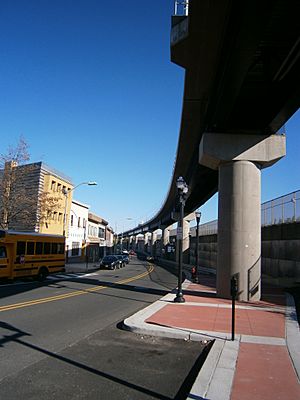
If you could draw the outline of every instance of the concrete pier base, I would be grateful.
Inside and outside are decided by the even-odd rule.
[[[219,169],[218,241],[217,274],[217,295],[226,298],[230,298],[230,281],[234,275],[238,280],[238,299],[246,301],[260,299],[261,289],[261,213],[260,209],[261,199],[260,193],[261,181],[261,169],[272,165],[285,155],[285,135],[237,135],[214,133],[205,133],[202,137],[199,150],[199,163],[213,169]]]
[[[260,184],[261,176],[260,168],[253,163],[248,161],[234,161],[234,162],[223,164],[219,167],[219,186],[218,235],[217,292],[219,296],[230,298],[230,280],[233,275],[237,276],[238,286],[238,295],[241,300],[256,300],[260,299],[261,287],[260,283],[261,269],[261,252],[260,248],[261,238]]]

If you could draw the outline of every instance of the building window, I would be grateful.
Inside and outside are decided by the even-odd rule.
[[[78,227],[80,227],[80,217],[78,217]]]
[[[105,230],[103,228],[99,227],[98,236],[100,238],[104,239],[105,237]]]
[[[71,226],[73,226],[73,215],[71,215]]]
[[[78,242],[72,242],[72,256],[78,256],[79,254],[79,247],[80,243]]]
[[[52,180],[51,185],[51,190],[54,191],[55,191],[56,183],[54,180]]]
[[[57,185],[57,191],[60,192],[61,192],[62,185],[59,183]]]
[[[87,219],[83,218],[83,228],[86,228],[86,220]]]
[[[58,216],[58,221],[61,222],[62,220],[62,213],[59,213]]]
[[[53,212],[53,217],[54,221],[57,221],[57,215],[58,213],[57,212]]]

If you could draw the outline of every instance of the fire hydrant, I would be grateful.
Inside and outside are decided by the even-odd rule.
[[[197,274],[196,267],[193,266],[191,271],[192,277],[193,282],[197,282],[198,281],[197,276]]]

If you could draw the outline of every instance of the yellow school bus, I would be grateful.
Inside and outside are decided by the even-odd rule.
[[[65,236],[56,235],[9,231],[0,230],[0,279],[13,279],[19,277],[37,277],[41,280],[45,279],[49,273],[61,272],[65,270]]]

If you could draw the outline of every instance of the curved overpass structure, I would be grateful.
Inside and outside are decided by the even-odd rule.
[[[186,69],[181,124],[176,159],[171,182],[164,204],[154,217],[142,225],[124,233],[125,237],[155,230],[163,226],[168,226],[174,222],[174,209],[176,201],[176,180],[178,176],[183,176],[189,187],[189,196],[186,202],[185,213],[189,214],[208,200],[218,189],[219,171],[199,164],[199,146],[205,132],[213,135],[219,133],[226,134],[233,143],[235,137],[252,135],[266,137],[277,132],[299,107],[300,101],[300,43],[299,28],[300,2],[296,0],[275,0],[271,2],[263,0],[224,0],[220,1],[204,0],[189,0],[189,16],[173,16],[171,36],[171,61]]]

